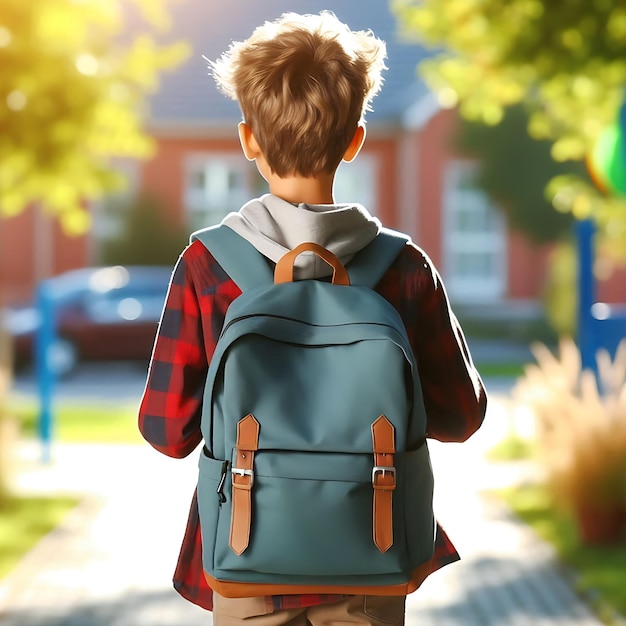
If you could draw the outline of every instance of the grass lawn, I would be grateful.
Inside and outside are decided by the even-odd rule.
[[[77,504],[78,499],[69,497],[43,497],[15,496],[0,504],[0,578],[6,575],[37,541],[58,525],[66,513]],[[126,406],[59,403],[55,408],[54,440],[64,442],[97,443],[139,443],[143,440],[137,429],[137,406]],[[22,437],[36,437],[38,408],[35,403],[19,402],[9,402],[5,412],[16,420]]]
[[[53,437],[56,441],[90,443],[143,443],[143,439],[137,429],[137,406],[133,404],[117,405],[113,403],[98,404],[57,402],[54,411]],[[27,401],[8,401],[6,413],[17,419],[21,434],[25,437],[37,437],[38,404]],[[483,377],[517,377],[523,374],[523,364],[503,362],[505,363],[488,363],[477,366]],[[502,450],[504,458],[517,458],[526,454],[526,450],[510,450]],[[519,442],[508,442],[509,448]]]
[[[96,443],[141,443],[143,440],[137,428],[137,405],[102,405],[67,403],[58,403],[54,412],[53,436],[56,441],[67,442]],[[35,403],[9,403],[6,412],[17,420],[22,437],[35,437],[37,433],[37,423],[38,409]]]
[[[30,549],[46,534],[56,527],[68,512],[77,505],[78,499],[67,497],[9,497],[6,501],[0,504],[0,579],[7,575],[8,573],[26,553]]]
[[[532,458],[535,453],[533,442],[514,433],[510,433],[487,452],[487,458],[493,462],[523,460]]]
[[[489,362],[481,363],[476,363],[476,367],[482,378],[520,378],[524,373],[525,363],[513,362]]]
[[[501,491],[500,494],[517,515],[534,529],[538,535],[554,546],[564,563],[570,566],[577,573],[579,590],[586,594],[591,594],[596,597],[596,608],[603,619],[610,623],[611,609],[616,610],[622,615],[626,615],[626,537],[621,544],[604,547],[583,546],[579,544],[575,522],[572,518],[559,510],[552,503],[548,492],[544,487],[535,485]]]

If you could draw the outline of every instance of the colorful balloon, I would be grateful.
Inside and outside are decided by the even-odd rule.
[[[592,178],[597,187],[604,192],[626,196],[626,103],[621,107],[618,120],[613,124],[602,131],[587,159],[587,167]]]
[[[620,110],[619,119],[619,124],[621,133],[622,141],[622,149],[623,147],[622,156],[625,161],[626,159],[626,101],[622,106]]]

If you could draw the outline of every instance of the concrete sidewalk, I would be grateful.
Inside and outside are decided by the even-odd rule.
[[[34,442],[20,446],[14,485],[24,493],[76,493],[82,497],[81,503],[56,530],[42,540],[6,579],[0,581],[0,626],[196,626],[211,624],[210,614],[182,600],[172,589],[170,582],[196,477],[196,455],[182,461],[165,458],[146,446],[56,446],[51,465],[40,465],[40,451]],[[492,400],[485,427],[466,444],[431,445],[437,483],[436,500],[438,517],[462,554],[463,560],[434,574],[408,601],[407,624],[417,626],[531,626],[596,626],[600,623],[572,591],[550,548],[510,515],[498,501],[484,494],[484,490],[524,480],[526,468],[518,466],[494,466],[484,461],[483,452],[506,432],[510,421],[506,397],[491,390]]]

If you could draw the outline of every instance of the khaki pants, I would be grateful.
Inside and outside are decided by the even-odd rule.
[[[225,598],[214,592],[213,625],[218,626],[336,626],[350,624],[368,626],[400,626],[404,624],[406,597],[354,596],[342,601],[317,605],[312,607],[271,611],[263,597],[236,599]]]

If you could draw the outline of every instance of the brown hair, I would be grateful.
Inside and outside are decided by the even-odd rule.
[[[245,122],[250,126],[271,170],[280,177],[294,174],[309,177],[322,173],[332,173],[338,166],[353,136],[381,85],[386,53],[385,43],[375,37],[371,31],[352,31],[331,12],[325,11],[317,15],[283,14],[278,20],[259,26],[245,42],[235,42],[216,62],[210,62],[213,75],[222,92],[239,102]]]

